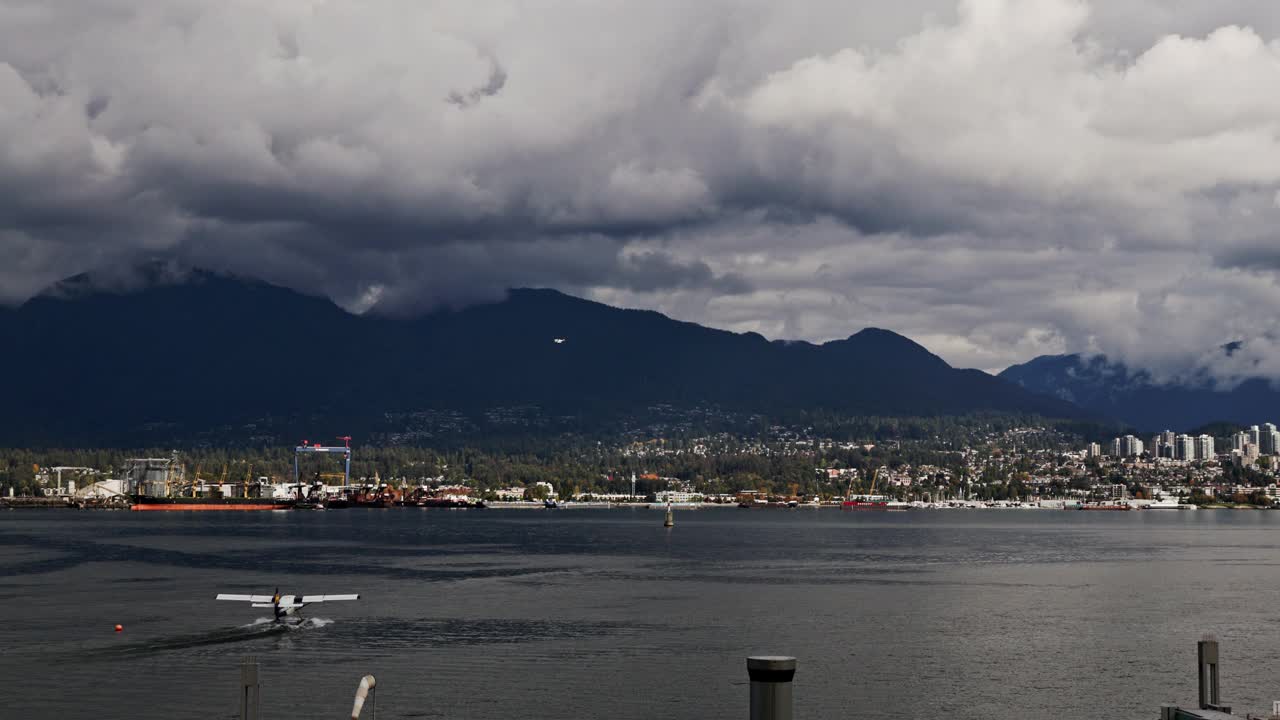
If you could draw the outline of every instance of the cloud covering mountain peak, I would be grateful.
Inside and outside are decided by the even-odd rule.
[[[0,298],[18,303],[60,276],[161,255],[329,295],[346,307],[407,312],[498,297],[508,286],[555,286],[617,304],[659,309],[680,318],[768,336],[825,340],[867,325],[892,326],[955,363],[993,369],[1046,352],[1094,352],[1168,374],[1204,363],[1201,351],[1232,339],[1277,336],[1280,159],[1280,10],[1267,0],[1188,5],[1167,0],[1000,0],[768,3],[763,0],[544,2],[289,0],[85,0],[72,4],[0,0],[0,254]],[[1210,363],[1247,364],[1280,374],[1260,340]]]

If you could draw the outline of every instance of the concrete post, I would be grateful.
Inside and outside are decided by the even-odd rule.
[[[241,669],[240,720],[260,720],[260,692],[257,661],[255,657],[249,656],[242,659]]]
[[[1220,704],[1219,690],[1218,651],[1218,642],[1207,635],[1206,638],[1198,642],[1198,653],[1199,705],[1200,709],[1217,709]]]
[[[795,657],[775,656],[755,656],[747,658],[747,666],[750,679],[750,720],[793,720],[793,696],[792,683],[796,669],[796,661]]]

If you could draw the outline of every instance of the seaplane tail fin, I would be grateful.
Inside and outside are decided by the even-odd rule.
[[[216,596],[216,600],[222,600],[246,602],[257,603],[271,603],[274,597],[270,595],[249,595],[221,593]]]
[[[358,594],[337,594],[335,595],[319,595],[303,596],[300,601],[305,604],[338,601],[352,601],[360,599]]]

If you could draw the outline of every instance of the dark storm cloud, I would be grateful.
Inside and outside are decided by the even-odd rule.
[[[77,3],[0,0],[0,256],[0,300],[19,302],[58,277],[155,256],[245,274],[331,297],[356,311],[411,312],[496,298],[511,286],[550,286],[766,336],[827,340],[872,324],[905,332],[957,364],[994,368],[1044,352],[1097,350],[1174,375],[1226,340],[1280,333],[1271,315],[1250,311],[1280,303],[1273,246],[1280,216],[1280,12],[1267,0],[1188,5],[1167,0],[921,0],[779,4],[762,0],[546,2],[290,0],[83,0]]]

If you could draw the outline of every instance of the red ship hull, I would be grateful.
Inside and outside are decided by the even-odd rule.
[[[133,511],[241,511],[288,510],[294,504],[289,501],[276,501],[272,500],[258,501],[229,499],[225,500],[189,499],[136,499],[129,509]]]

